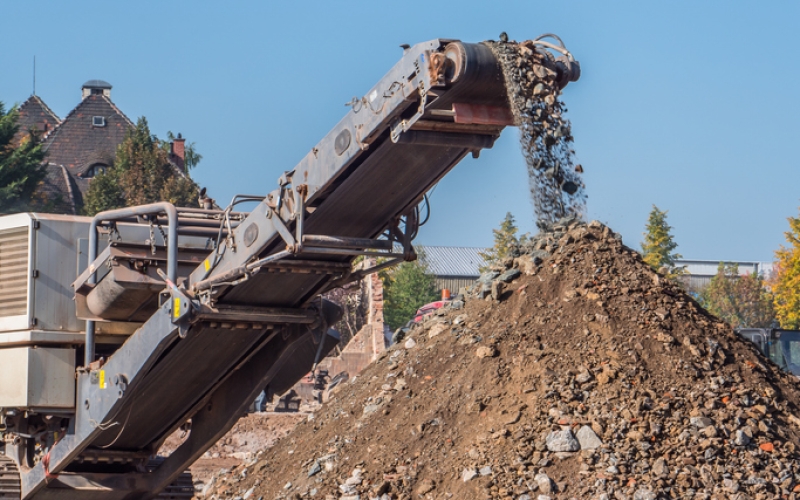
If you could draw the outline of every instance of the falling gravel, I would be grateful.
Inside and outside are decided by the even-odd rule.
[[[542,48],[536,41],[516,42],[485,42],[492,50],[501,64],[505,79],[511,110],[520,132],[520,144],[527,166],[532,202],[537,219],[552,222],[568,216],[582,218],[586,209],[585,185],[582,179],[583,166],[574,164],[573,139],[570,122],[564,116],[566,109],[559,98],[563,85],[559,80],[558,64],[551,52]]]

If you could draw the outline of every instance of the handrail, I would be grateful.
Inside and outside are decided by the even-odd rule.
[[[159,202],[150,204],[105,211],[95,215],[90,224],[88,258],[90,265],[96,260],[98,251],[98,226],[105,221],[115,221],[135,216],[167,214],[169,230],[167,236],[167,276],[173,283],[177,281],[178,219],[178,211],[173,204],[166,202]],[[95,322],[91,320],[86,320],[86,331],[84,364],[87,368],[94,361],[95,351]],[[96,283],[96,268],[90,274],[87,280],[88,283]]]

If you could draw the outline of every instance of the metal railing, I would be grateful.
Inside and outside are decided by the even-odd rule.
[[[178,230],[178,211],[172,203],[160,202],[151,204],[105,211],[97,214],[91,221],[89,239],[88,260],[90,268],[87,282],[92,284],[96,282],[96,268],[94,268],[98,253],[98,228],[102,223],[122,220],[127,218],[162,214],[166,215],[169,229],[167,236],[167,276],[174,284],[177,280]],[[95,322],[87,319],[86,326],[84,364],[87,368],[94,361],[95,351]]]

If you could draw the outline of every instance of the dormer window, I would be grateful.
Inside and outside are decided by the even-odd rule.
[[[92,178],[100,174],[104,174],[107,169],[107,165],[97,163],[93,165],[88,169],[86,171],[84,175],[85,178]]]
[[[93,116],[92,121],[92,125],[95,127],[105,127],[106,123],[105,117],[101,116]]]

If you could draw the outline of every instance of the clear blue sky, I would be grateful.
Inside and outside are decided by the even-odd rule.
[[[785,217],[797,215],[800,202],[800,166],[797,159],[800,109],[800,2],[675,1],[671,2],[526,1],[394,2],[224,2],[198,1],[77,2],[77,1],[0,2],[0,101],[21,103],[31,94],[32,58],[37,58],[37,92],[62,118],[79,102],[81,83],[98,78],[113,84],[112,99],[131,119],[146,115],[154,133],[181,132],[205,156],[194,175],[224,206],[234,193],[266,194],[347,111],[343,103],[366,92],[401,56],[400,43],[411,44],[439,37],[476,41],[494,38],[505,29],[513,39],[527,39],[549,31],[559,34],[582,64],[583,78],[565,91],[579,162],[585,166],[590,217],[609,224],[637,249],[651,204],[667,210],[680,253],[691,259],[771,260],[788,226]],[[424,244],[472,246],[491,245],[491,231],[510,210],[523,231],[534,231],[525,170],[518,148],[516,129],[509,129],[493,148],[476,160],[467,158],[434,190],[432,219],[417,239]]]

